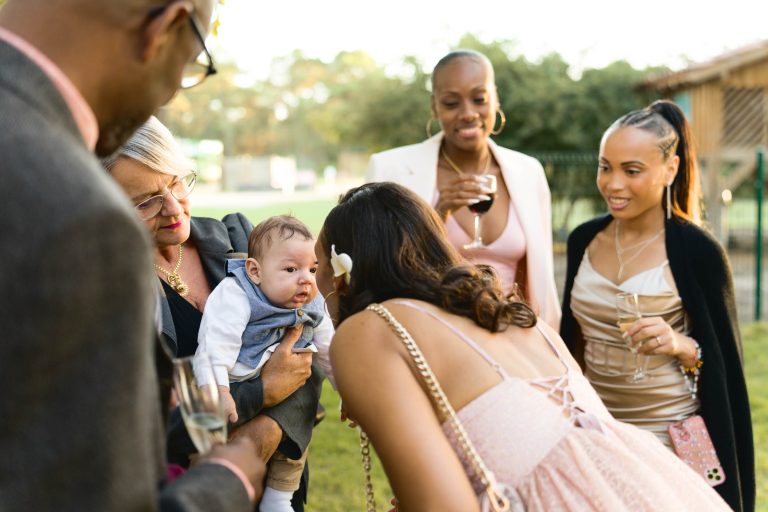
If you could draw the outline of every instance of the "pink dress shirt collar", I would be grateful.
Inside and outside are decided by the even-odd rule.
[[[39,66],[52,82],[66,102],[88,148],[93,152],[95,148],[99,132],[98,124],[94,113],[89,105],[71,81],[62,70],[40,51],[24,39],[0,26],[0,39],[13,46]]]

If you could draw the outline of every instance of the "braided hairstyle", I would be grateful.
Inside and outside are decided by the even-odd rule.
[[[674,154],[679,157],[678,171],[671,186],[671,210],[674,215],[699,224],[701,217],[701,197],[697,161],[691,128],[682,110],[673,102],[666,100],[657,100],[646,108],[628,113],[617,120],[609,127],[608,131],[623,127],[630,126],[650,132],[656,135],[658,139],[657,145],[665,161]],[[662,208],[666,208],[666,195],[662,200]]]

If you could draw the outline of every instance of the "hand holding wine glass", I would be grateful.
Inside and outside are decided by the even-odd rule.
[[[627,330],[638,320],[642,318],[639,307],[638,295],[635,293],[618,293],[616,296],[617,320],[617,324],[634,357],[634,371],[633,375],[627,378],[627,382],[638,382],[646,379],[645,371],[639,363],[639,358],[638,349],[631,337],[624,336]]]
[[[214,373],[213,366],[207,354],[198,354],[189,357],[174,359],[174,385],[178,398],[179,405],[186,428],[199,453],[204,454],[210,451],[214,444],[225,444],[227,440],[227,423]]]
[[[491,207],[494,201],[497,190],[497,184],[496,177],[492,175],[483,174],[476,177],[477,181],[484,192],[490,199],[481,200],[467,206],[474,215],[474,240],[470,243],[464,246],[465,249],[485,248],[487,246],[483,244],[481,234],[481,216],[487,212]]]

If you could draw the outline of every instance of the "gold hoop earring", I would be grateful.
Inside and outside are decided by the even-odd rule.
[[[432,122],[438,120],[434,117],[433,113],[427,122],[426,127],[426,132],[427,138],[431,138],[433,135],[431,131]]]
[[[504,112],[499,108],[496,113],[499,115],[500,119],[500,125],[498,129],[493,129],[490,134],[497,135],[504,129],[506,122],[506,118]]]
[[[330,313],[327,302],[329,298],[333,295],[337,293],[337,290],[334,289],[324,297],[323,306],[324,312],[331,320],[333,325],[335,326],[337,321],[333,317]]]

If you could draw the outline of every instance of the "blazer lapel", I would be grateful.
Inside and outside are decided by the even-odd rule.
[[[225,225],[213,219],[192,217],[190,238],[195,241],[208,281],[213,289],[226,275],[226,260],[236,258],[246,258],[248,254],[235,252],[229,240],[228,232]]]
[[[527,240],[530,240],[531,232],[539,232],[535,229],[534,220],[527,212],[536,211],[533,207],[533,202],[538,198],[529,193],[535,189],[528,174],[521,168],[520,163],[514,156],[514,153],[510,154],[501,150],[493,141],[489,139],[489,145],[494,157],[500,166],[502,176],[504,180],[514,208],[522,226]]]
[[[403,185],[412,190],[429,203],[432,205],[437,181],[437,167],[440,145],[443,138],[443,131],[415,146],[412,154],[407,155],[404,161],[406,176],[404,176]]]
[[[529,293],[528,300],[536,296],[540,300],[546,296],[546,290],[547,280],[537,277],[535,269],[541,267],[537,262],[546,261],[546,256],[541,249],[544,247],[544,240],[538,220],[532,213],[540,211],[540,207],[534,203],[539,200],[538,196],[532,193],[536,188],[532,174],[527,172],[522,162],[515,153],[504,151],[493,141],[489,138],[489,147],[500,166],[501,172],[509,194],[512,205],[521,225],[526,240],[527,286]],[[542,304],[532,304],[537,313],[541,310]]]

